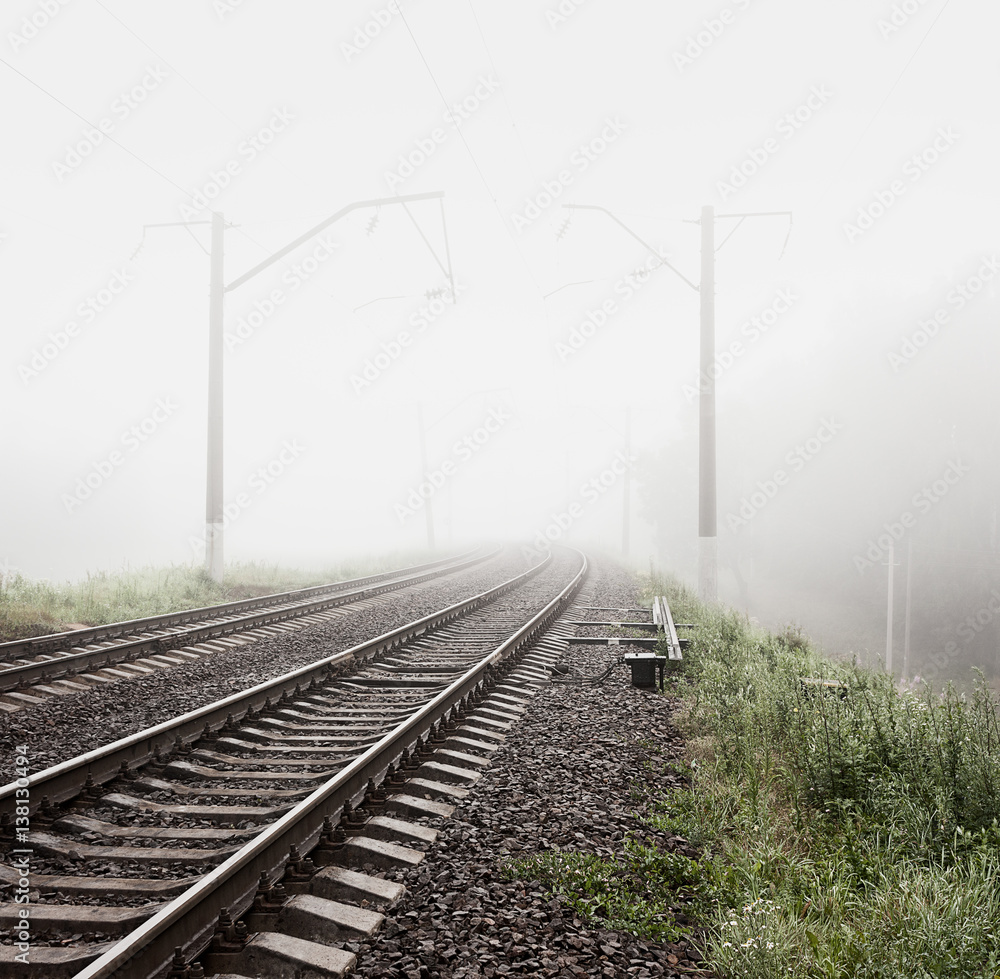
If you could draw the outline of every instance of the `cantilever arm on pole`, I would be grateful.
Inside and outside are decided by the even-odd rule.
[[[740,218],[739,222],[736,225],[716,248],[715,251],[718,252],[728,240],[739,228],[747,217],[781,216],[787,216],[789,219],[789,226],[782,246],[781,255],[779,255],[779,260],[783,255],[792,230],[793,211],[771,211],[769,212],[753,212],[722,214],[715,215],[717,219],[732,218]]]
[[[687,284],[695,291],[699,291],[699,286],[692,282],[688,278],[669,262],[660,255],[657,250],[641,238],[627,226],[610,211],[604,207],[593,205],[565,204],[562,207],[576,209],[592,209],[605,213],[631,236],[641,244],[657,258],[659,262],[673,271]]]
[[[224,292],[233,290],[309,240],[314,236],[352,211],[367,207],[406,203],[412,201],[444,198],[444,192],[440,191],[355,202],[346,206],[282,248],[226,286]]]

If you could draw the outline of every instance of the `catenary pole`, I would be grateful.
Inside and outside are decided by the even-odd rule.
[[[904,648],[903,653],[902,676],[903,681],[908,678],[910,657],[911,620],[912,594],[913,546],[912,548],[912,539],[907,542],[907,568],[905,592]]]
[[[791,221],[792,211],[777,211],[715,214],[713,205],[702,206],[700,220],[688,222],[701,225],[701,281],[697,286],[664,257],[658,250],[637,234],[608,209],[597,205],[566,203],[564,208],[593,210],[603,212],[658,259],[658,265],[668,268],[700,295],[700,364],[701,368],[699,414],[699,593],[702,600],[713,601],[717,599],[718,579],[717,501],[715,381],[713,375],[715,352],[715,255],[747,218],[785,216]],[[717,248],[715,244],[715,221],[719,219],[739,219],[738,223]],[[791,223],[782,248],[782,255],[791,232]]]
[[[887,623],[885,669],[891,676],[893,669],[892,657],[893,653],[893,617],[894,595],[894,570],[895,566],[894,553],[894,543],[890,541],[888,558],[887,585]]]
[[[419,444],[422,470],[424,479],[429,478],[429,470],[426,443],[426,431],[422,404],[417,402],[417,418],[419,437]],[[429,494],[424,504],[428,550],[433,551],[435,547],[434,532],[434,525],[431,499]]]
[[[631,450],[631,405],[627,404],[625,408],[625,442],[626,466],[623,483],[623,537],[622,552],[624,558],[628,558],[630,549],[630,516],[631,494],[630,480],[632,455]]]
[[[212,581],[221,583],[223,578],[223,372],[224,266],[224,219],[221,213],[213,211],[211,227],[211,255],[208,380],[207,484],[206,497],[205,569]]]
[[[224,566],[223,539],[224,528],[223,475],[223,382],[224,298],[226,293],[240,286],[348,214],[358,209],[436,199],[440,199],[443,222],[443,191],[357,201],[347,205],[277,251],[227,285],[224,281],[224,232],[226,227],[222,213],[213,212],[211,221],[186,221],[144,225],[144,231],[149,228],[211,224],[209,327],[209,356],[205,556],[205,570],[211,580],[222,583]],[[454,297],[454,280],[446,227],[444,231],[447,267],[442,263],[426,238],[421,234],[438,264],[451,282]]]
[[[716,416],[714,367],[715,353],[715,223],[714,207],[706,204],[701,212],[700,345],[700,359],[701,377],[699,405],[699,594],[703,601],[715,601],[717,597],[717,560]]]

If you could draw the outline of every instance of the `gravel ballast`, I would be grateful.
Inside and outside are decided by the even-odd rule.
[[[552,849],[612,856],[621,852],[624,835],[635,833],[647,844],[693,856],[687,841],[643,827],[638,818],[653,789],[666,793],[680,778],[663,772],[664,761],[681,754],[682,741],[670,724],[671,698],[631,687],[629,669],[618,663],[602,685],[550,682],[532,700],[481,778],[443,826],[420,867],[385,875],[405,884],[409,893],[373,940],[347,946],[358,954],[358,976],[456,979],[505,976],[570,976],[634,977],[704,975],[690,942],[649,942],[583,922],[564,901],[550,896],[538,882],[505,879],[504,862]],[[594,606],[637,605],[635,578],[614,567],[601,566],[592,571],[581,600]],[[600,647],[571,646],[566,659],[587,674],[601,673],[610,655]],[[677,923],[693,926],[678,909]],[[605,619],[606,613],[591,612],[588,618]]]
[[[710,975],[698,966],[696,923],[685,917],[683,900],[671,901],[675,921],[691,935],[673,942],[646,940],[581,919],[565,899],[551,895],[539,881],[510,877],[509,861],[551,851],[594,854],[613,861],[622,854],[626,838],[635,837],[662,850],[695,856],[686,840],[647,827],[641,818],[654,797],[680,785],[681,777],[665,769],[665,762],[682,755],[683,745],[669,718],[676,703],[668,696],[632,687],[628,668],[616,661],[621,647],[571,645],[563,662],[579,672],[559,673],[532,698],[483,773],[450,818],[437,824],[439,835],[418,867],[384,874],[405,884],[408,894],[373,938],[344,946],[358,955],[358,976],[416,979],[516,976],[571,977],[634,977]],[[34,770],[128,734],[350,646],[441,607],[443,590],[430,583],[394,593],[389,604],[354,611],[323,625],[211,655],[205,660],[101,687],[0,718],[0,742],[10,754],[2,760],[7,770],[15,744],[28,744]],[[609,564],[594,564],[578,601],[582,605],[638,607],[635,576]],[[464,576],[451,601],[480,592],[524,570],[519,555],[510,553]],[[603,620],[643,618],[595,610],[567,616]],[[598,676],[611,668],[602,683],[579,683],[579,674]],[[582,627],[580,634],[621,631]]]

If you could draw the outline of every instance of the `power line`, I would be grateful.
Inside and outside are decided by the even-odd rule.
[[[118,147],[143,166],[147,168],[173,187],[177,189],[189,199],[194,200],[193,195],[187,190],[154,166],[130,150],[112,136],[105,133],[104,138]],[[97,128],[92,122],[42,86],[5,60],[0,57],[0,62],[84,123],[91,128]]]
[[[541,288],[532,270],[505,220],[498,201],[489,184],[461,128],[456,126],[456,130],[483,185],[501,221],[505,231],[515,248],[539,295],[541,294]],[[449,108],[448,102],[406,18],[401,4],[397,3],[400,16],[423,64],[445,108]]]
[[[186,198],[196,203],[194,195],[156,167],[129,149],[111,135],[104,132],[104,138],[162,179],[171,186],[180,191]],[[43,86],[29,77],[4,59],[0,58],[0,63],[5,65],[37,89],[92,129],[96,129],[95,124],[74,109]],[[267,254],[268,249],[241,229],[236,228],[242,235]]]
[[[167,183],[182,193],[188,199],[195,203],[194,195],[156,167],[129,149],[108,133],[104,133],[104,138],[116,146]],[[48,97],[92,129],[96,129],[95,124],[52,93],[43,86],[29,77],[5,60],[0,58],[1,62]],[[237,229],[251,242],[266,252],[266,248],[240,229]]]
[[[237,130],[243,136],[247,135],[245,128],[237,122],[221,107],[138,34],[100,0],[92,0],[100,7],[125,30],[149,51],[175,75],[187,84],[199,96]],[[229,225],[265,254],[269,254],[268,248],[254,238],[240,226]],[[291,169],[269,150],[267,155],[291,175],[298,177],[302,176]],[[333,296],[321,288],[319,290],[333,300]],[[204,251],[204,246],[197,242]],[[285,265],[286,270],[290,267]]]
[[[844,158],[840,167],[828,184],[824,197],[828,193],[830,188],[843,172],[847,164],[867,135],[879,115],[899,85],[905,73],[921,49],[940,18],[952,0],[946,0],[935,16],[927,30],[903,66],[892,85],[877,107],[868,122],[855,142]]]
[[[248,136],[246,129],[231,116],[183,73],[167,60],[142,37],[112,11],[100,0],[92,0],[99,6],[125,30],[149,51],[175,75],[185,83],[223,118],[228,122],[243,136]],[[281,160],[271,149],[266,149],[267,155],[286,171],[293,176],[300,178],[304,175],[296,172]],[[310,180],[315,179],[310,176]]]
[[[536,172],[536,168],[532,163],[522,139],[520,131],[514,118],[502,84],[500,90],[501,97],[507,110],[508,116],[525,160],[532,172]],[[482,28],[472,0],[468,0],[468,4],[492,69],[496,76],[500,76]]]
[[[245,130],[232,119],[188,79],[174,67],[99,0],[93,1],[186,83],[240,132],[245,134]],[[141,165],[155,174],[171,186],[178,190],[188,199],[196,203],[194,195],[160,170],[109,134],[105,133],[104,138],[119,148]],[[50,91],[5,60],[0,57],[0,62],[89,127],[98,128],[92,122]],[[270,255],[270,250],[240,227],[233,225],[229,225],[266,255]],[[326,289],[318,289],[339,307],[338,302]],[[276,160],[287,172],[295,174],[285,164]],[[288,270],[289,266],[285,262],[280,263]],[[417,227],[422,236],[426,239],[418,225]],[[410,219],[416,224],[411,213]]]
[[[160,61],[169,68],[171,72],[182,80],[195,92],[214,108],[239,131],[243,132],[243,127],[237,123],[220,107],[214,102],[188,78],[166,59],[113,12],[100,0],[92,0],[101,8],[125,30],[131,35]]]
[[[110,135],[104,133],[104,138],[118,147],[135,160],[155,174],[171,186],[180,191],[185,197],[194,202],[194,195],[165,174],[155,166],[136,154]],[[91,128],[97,128],[92,122],[56,96],[5,60],[0,57],[0,63],[5,65],[33,86]],[[270,255],[270,250],[240,227],[232,226],[245,238],[258,248],[266,255]],[[333,302],[339,306],[336,299],[326,290],[319,287],[315,287]],[[281,263],[287,270],[291,267],[283,262]]]

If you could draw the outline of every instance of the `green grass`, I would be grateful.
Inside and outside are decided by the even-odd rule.
[[[657,762],[660,772],[682,773],[686,788],[650,792],[638,787],[633,795],[648,826],[689,839],[701,855],[694,861],[654,852],[645,854],[647,870],[639,871],[634,841],[617,862],[573,853],[546,854],[520,861],[513,870],[543,882],[591,920],[653,938],[671,934],[670,908],[681,905],[705,926],[703,955],[720,979],[790,976],[820,979],[978,979],[1000,976],[1000,729],[995,696],[981,675],[964,694],[952,687],[903,693],[887,675],[819,655],[797,629],[774,636],[721,606],[706,606],[675,582],[648,580],[649,594],[667,594],[675,619],[697,623],[673,686],[682,705],[674,719],[687,741],[683,763]],[[836,682],[824,690],[802,684],[804,677]]]
[[[200,567],[176,566],[88,574],[84,580],[57,584],[44,580],[33,580],[18,572],[0,577],[0,641],[63,631],[72,626],[104,624],[253,597],[370,574],[420,562],[421,558],[396,555],[377,561],[347,562],[318,571],[301,571],[257,562],[235,563],[226,567],[224,582],[220,585],[212,581]]]
[[[622,855],[612,858],[577,852],[551,851],[504,863],[503,874],[510,879],[533,880],[543,884],[551,894],[562,896],[577,915],[607,928],[628,931],[636,935],[666,941],[676,940],[683,932],[675,923],[673,909],[679,902],[691,900],[702,887],[702,874],[696,862],[681,855],[663,852],[630,837],[625,840]]]

